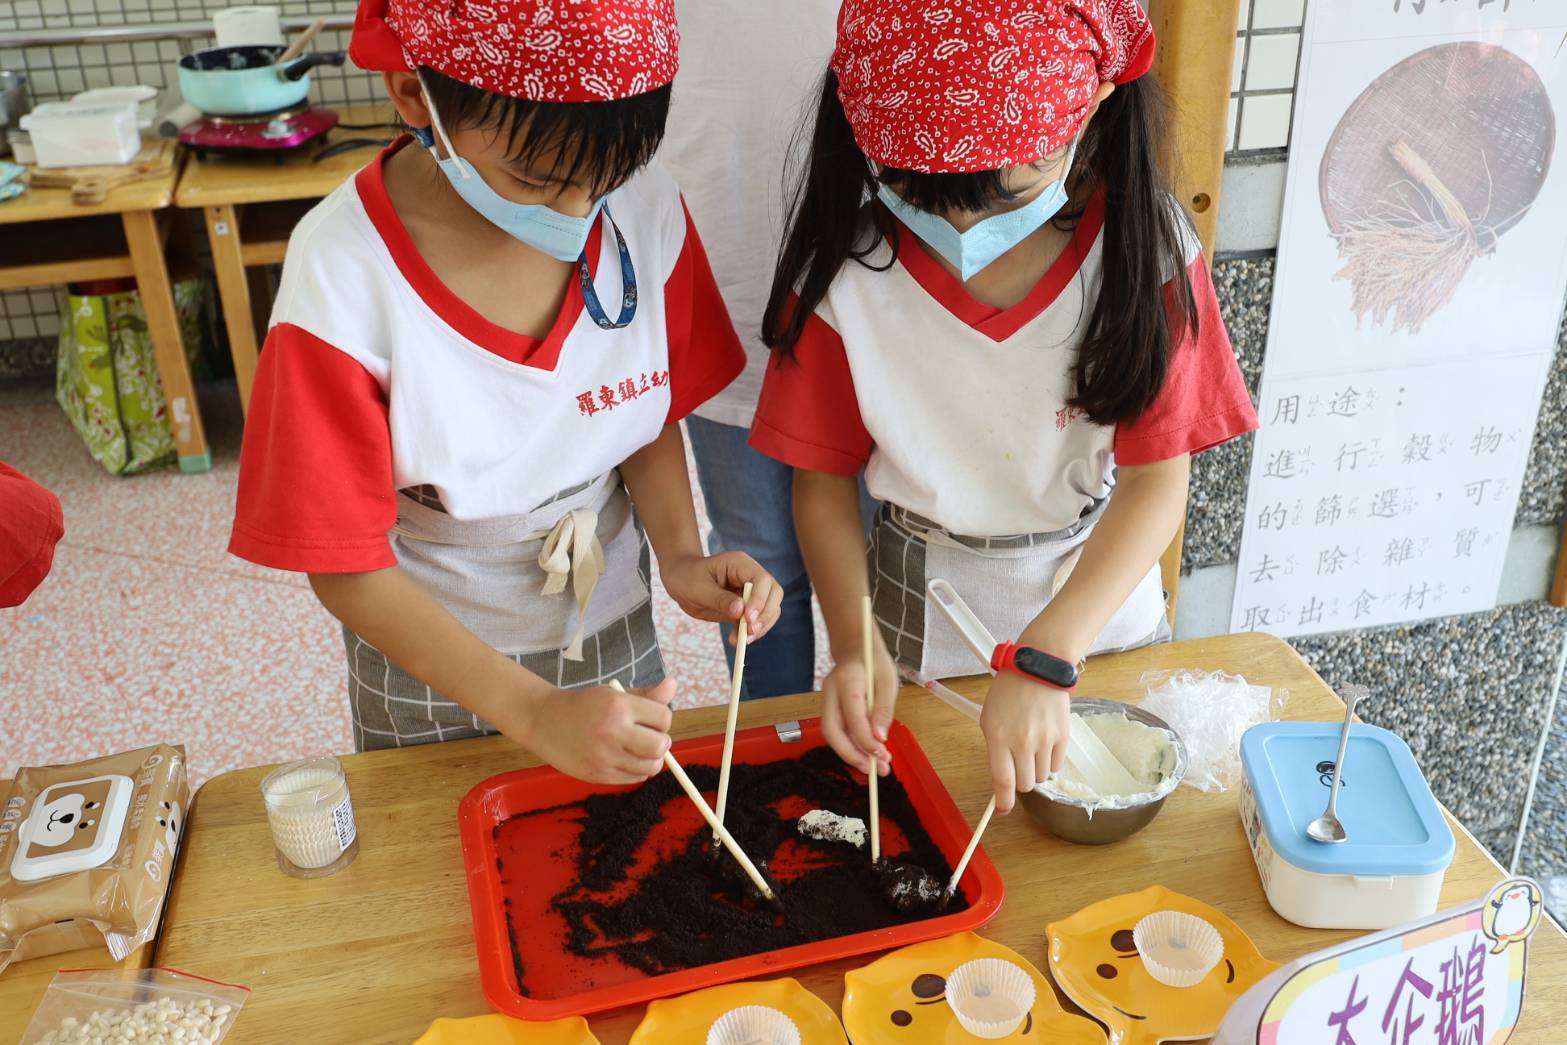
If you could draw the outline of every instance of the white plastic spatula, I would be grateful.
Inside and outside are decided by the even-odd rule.
[[[1146,790],[1115,756],[1080,715],[1074,713],[1070,715],[1071,721],[1063,775],[1085,785],[1101,796],[1132,795]]]
[[[1134,794],[1144,789],[1080,717],[1073,713],[1064,769],[1067,775],[1101,795]],[[934,579],[928,582],[927,591],[988,670],[997,642],[984,624],[946,580]]]

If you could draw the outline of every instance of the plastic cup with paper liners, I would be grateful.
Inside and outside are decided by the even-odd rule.
[[[798,1028],[790,1017],[778,1009],[760,1005],[745,1005],[726,1011],[710,1026],[706,1040],[707,1045],[801,1045],[802,1040]]]
[[[1150,976],[1164,985],[1177,988],[1191,987],[1201,982],[1223,957],[1224,945],[1218,930],[1206,920],[1187,913],[1167,910],[1153,912],[1139,920],[1133,931],[1134,943],[1144,966]]]
[[[357,831],[346,777],[340,762],[332,756],[287,763],[270,772],[260,785],[280,869],[293,877],[312,878],[332,875],[353,861],[358,851]]]
[[[998,1039],[1009,1035],[1021,1025],[1036,1000],[1036,986],[1030,974],[1020,966],[1002,959],[984,958],[967,962],[955,968],[946,981],[946,1000],[964,1030],[981,1039]]]

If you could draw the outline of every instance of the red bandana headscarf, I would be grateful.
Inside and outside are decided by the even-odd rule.
[[[1153,29],[1137,0],[845,0],[839,14],[837,45],[832,58],[839,96],[858,143],[867,156],[883,165],[932,173],[995,170],[1038,160],[1057,151],[1076,135],[1102,82],[1126,83],[1149,70],[1155,51]]]
[[[628,97],[663,86],[672,80],[678,67],[678,31],[672,0],[360,0],[350,44],[350,57],[362,70],[409,70],[424,66],[485,91],[536,101],[561,102],[600,102]]]

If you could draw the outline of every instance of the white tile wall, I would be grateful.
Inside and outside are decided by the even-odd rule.
[[[1291,94],[1253,95],[1244,99],[1237,148],[1242,151],[1282,149],[1288,145],[1290,118],[1293,98]]]
[[[1306,0],[1241,0],[1228,141],[1231,150],[1246,152],[1281,150],[1287,147],[1292,96],[1296,78]]]
[[[1243,89],[1249,91],[1292,89],[1294,85],[1301,37],[1297,32],[1251,36]]]
[[[174,66],[181,54],[210,44],[205,40],[183,41],[169,39],[116,44],[70,44],[52,47],[0,48],[0,68],[26,71],[35,102],[65,97],[90,87],[144,84],[170,89],[175,82]],[[209,20],[212,12],[231,5],[238,0],[0,0],[0,31],[37,28],[64,29],[106,25]],[[55,336],[57,329],[53,292],[47,289],[0,293],[0,341]],[[313,98],[322,104],[339,105],[378,100],[383,94],[378,77],[346,65],[341,69],[322,66],[311,73]],[[355,0],[274,0],[287,16],[339,14],[351,18]],[[341,30],[323,33],[315,46],[320,49],[347,50],[349,32]]]
[[[1305,0],[1254,0],[1251,27],[1255,29],[1297,28],[1304,23]]]

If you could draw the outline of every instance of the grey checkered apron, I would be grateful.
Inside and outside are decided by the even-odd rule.
[[[1077,554],[1109,502],[1107,497],[1088,506],[1072,526],[1049,533],[988,537],[956,536],[930,520],[885,501],[880,505],[871,532],[868,552],[873,611],[889,651],[898,663],[935,677],[975,674],[984,669],[939,609],[928,608],[926,586],[930,579],[947,579],[998,639],[1015,639],[1048,602],[1075,564]],[[1102,632],[1090,652],[1099,653],[1138,647],[1170,638],[1157,564]]]
[[[393,545],[401,565],[476,635],[529,671],[564,689],[616,681],[628,686],[648,686],[661,681],[665,673],[651,614],[649,547],[616,472],[563,492],[525,516],[469,523],[449,518],[434,491],[424,488],[400,491]],[[379,650],[345,627],[350,699],[356,749],[368,750],[488,735],[496,728],[391,663]],[[603,547],[606,568],[583,614],[569,592],[541,594],[547,576],[538,561],[544,533],[574,509],[597,513],[595,532]],[[581,624],[582,660],[568,659],[565,652]]]

